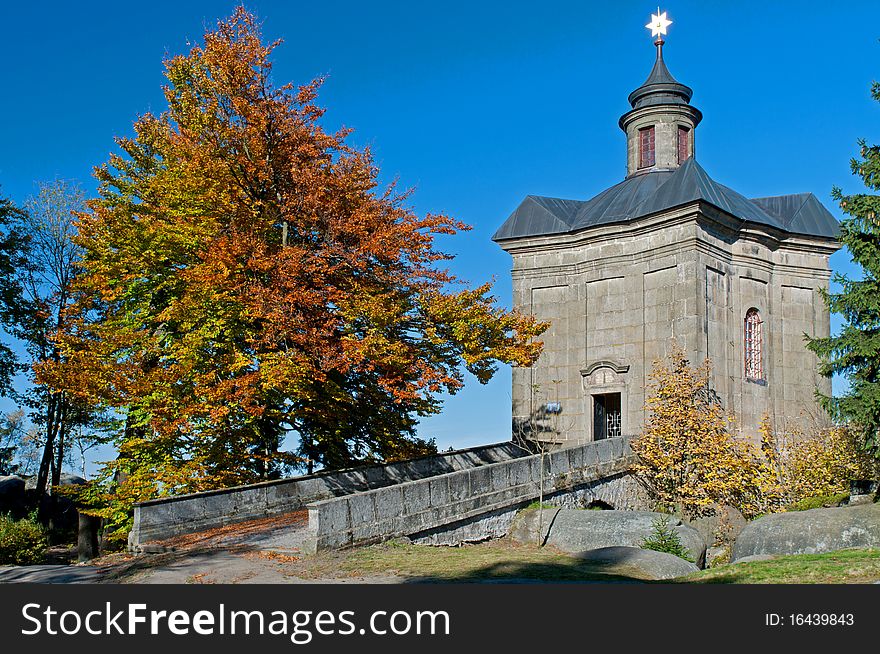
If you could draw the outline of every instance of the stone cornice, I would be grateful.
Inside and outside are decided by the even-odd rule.
[[[694,128],[702,121],[702,112],[695,107],[688,104],[660,104],[656,105],[649,105],[628,111],[619,118],[619,127],[625,132],[630,124],[642,118],[653,116],[666,115],[670,116],[681,115],[687,116],[691,120]]]
[[[593,281],[591,273],[598,273],[595,279],[603,279],[607,277],[606,270],[615,268],[644,265],[653,269],[665,265],[664,260],[668,260],[671,265],[689,260],[696,261],[702,255],[721,261],[724,265],[733,269],[739,268],[748,271],[759,271],[768,277],[777,274],[784,274],[811,279],[830,279],[831,274],[829,270],[807,265],[803,266],[769,261],[764,257],[743,252],[732,252],[704,239],[692,236],[673,243],[637,252],[595,258],[590,261],[581,261],[557,265],[541,265],[536,268],[517,268],[512,271],[512,279],[542,278],[577,275],[588,281]],[[739,276],[749,276],[740,272]]]

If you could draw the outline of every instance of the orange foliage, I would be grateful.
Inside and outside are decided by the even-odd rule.
[[[441,264],[450,257],[434,247],[434,236],[468,228],[448,215],[417,216],[406,206],[409,193],[377,188],[377,169],[368,149],[359,150],[346,143],[347,128],[328,134],[318,122],[325,111],[315,103],[322,79],[299,87],[272,85],[270,55],[278,43],[263,45],[254,17],[240,8],[187,54],[165,61],[167,111],[138,119],[134,137],[116,139],[122,151],[97,170],[101,194],[79,218],[79,242],[85,252],[77,305],[61,341],[66,364],[43,366],[41,378],[88,400],[127,412],[126,439],[138,438],[139,447],[161,450],[149,464],[163,470],[166,454],[173,466],[191,466],[180,489],[247,482],[292,459],[277,450],[280,436],[290,429],[303,435],[302,455],[332,466],[423,453],[433,446],[413,437],[417,417],[439,411],[438,394],[462,388],[464,368],[486,383],[500,362],[528,366],[537,358],[542,344],[534,339],[547,327],[530,316],[497,308],[489,284],[468,290]]]

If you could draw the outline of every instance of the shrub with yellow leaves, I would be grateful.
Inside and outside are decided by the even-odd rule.
[[[635,473],[660,510],[677,513],[690,518],[713,514],[720,505],[731,505],[748,517],[776,510],[783,504],[784,495],[773,447],[757,447],[748,441],[734,437],[728,428],[733,421],[726,416],[709,385],[711,366],[707,359],[700,367],[691,367],[682,348],[675,344],[667,361],[656,361],[649,379],[647,406],[649,413],[643,434],[632,441],[632,448],[637,457]]]
[[[780,467],[785,484],[789,502],[794,503],[813,497],[830,496],[849,491],[851,480],[875,478],[878,473],[875,462],[861,445],[856,433],[844,426],[836,426],[828,429],[818,429],[807,435],[797,431],[783,435],[779,455]]]

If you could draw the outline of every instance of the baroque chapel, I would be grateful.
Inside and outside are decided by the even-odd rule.
[[[514,368],[512,397],[515,434],[532,424],[530,437],[561,445],[639,432],[645,420],[645,390],[654,361],[666,357],[673,342],[683,347],[692,365],[711,360],[713,393],[744,435],[754,437],[765,413],[777,429],[803,428],[824,419],[814,391],[831,394],[831,380],[817,374],[817,358],[805,348],[804,334],[821,337],[829,334],[829,313],[818,291],[830,283],[829,257],[838,249],[838,222],[812,193],[749,198],[715,181],[696,160],[697,129],[703,114],[691,104],[692,90],[672,77],[664,61],[662,36],[656,42],[656,60],[646,81],[629,95],[630,109],[618,119],[626,138],[627,176],[620,182],[585,201],[528,195],[492,237],[511,256],[514,306],[552,324],[543,336],[544,352],[531,368]]]

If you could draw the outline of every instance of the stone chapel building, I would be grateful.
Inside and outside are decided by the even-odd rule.
[[[695,365],[707,357],[713,362],[712,387],[725,410],[735,416],[742,434],[755,436],[763,414],[768,414],[777,430],[825,420],[815,400],[815,389],[830,395],[831,381],[817,373],[817,359],[805,346],[803,335],[828,336],[830,316],[817,290],[830,284],[829,256],[839,248],[837,221],[812,193],[749,199],[712,179],[695,159],[696,130],[703,114],[691,104],[692,90],[674,79],[663,62],[663,40],[657,40],[657,59],[647,80],[628,97],[632,108],[618,120],[627,140],[627,177],[587,201],[528,196],[492,237],[513,258],[513,306],[553,323],[543,337],[544,351],[533,367],[513,369],[513,425],[541,425],[532,435],[559,445],[639,432],[644,422],[645,387],[654,360],[665,356],[674,338]]]

